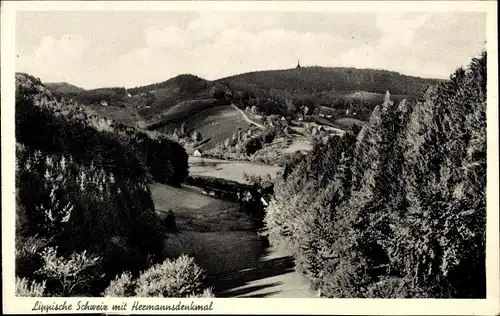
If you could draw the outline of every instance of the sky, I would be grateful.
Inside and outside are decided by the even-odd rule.
[[[294,68],[299,60],[302,66],[348,67],[386,69],[409,75],[431,78],[446,78],[459,67],[467,65],[472,57],[477,56],[485,49],[486,35],[486,14],[478,12],[389,13],[385,12],[251,12],[113,11],[44,11],[18,11],[16,18],[16,72],[25,72],[40,78],[44,82],[68,82],[86,89],[117,86],[129,88],[163,81],[180,74],[192,74],[211,80],[251,71]]]

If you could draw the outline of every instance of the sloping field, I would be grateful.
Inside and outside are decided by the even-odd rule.
[[[273,248],[267,249],[254,230],[254,224],[249,215],[241,211],[237,203],[227,202],[203,195],[200,189],[192,187],[175,188],[160,184],[152,184],[151,188],[152,196],[157,210],[163,217],[170,208],[174,212],[179,233],[170,235],[164,245],[165,254],[172,257],[184,254],[192,256],[199,265],[204,268],[209,275],[209,283],[213,288],[217,297],[315,297],[309,290],[309,285],[299,273],[295,271],[293,260],[285,253]]]
[[[245,213],[241,212],[239,204],[218,199],[203,194],[199,188],[186,186],[182,188],[177,188],[159,184],[151,185],[151,192],[155,203],[156,209],[162,218],[168,210],[174,211],[178,228],[184,231],[213,232],[224,231],[248,231],[253,229],[253,223]]]
[[[160,113],[152,118],[147,120],[145,128],[150,129],[155,129],[160,127],[170,122],[178,123],[178,122],[198,113],[205,110],[218,105],[217,100],[213,99],[205,99],[201,100],[193,100],[189,101],[181,102],[175,105]]]
[[[125,125],[132,126],[136,126],[136,124],[140,119],[137,113],[133,110],[129,108],[113,106],[89,105],[89,107],[93,109],[99,116],[105,117],[116,121]]]
[[[179,122],[173,122],[160,128],[159,131],[164,132],[172,132],[175,128],[179,128],[183,122],[186,124],[186,130],[189,131],[195,130],[201,134],[204,140],[208,140],[199,147],[202,149],[212,148],[229,137],[230,139],[239,127],[243,130],[247,130],[250,124],[243,118],[239,112],[230,106],[225,105],[223,106],[219,105],[204,110],[189,116]]]
[[[312,144],[310,140],[306,138],[296,138],[285,150],[284,148],[283,153],[291,153],[299,151],[303,152],[312,150]]]
[[[371,100],[379,98],[383,98],[383,94],[370,92],[366,91],[352,91],[354,92],[346,93],[344,96],[351,99],[367,100]]]
[[[253,223],[248,214],[240,210],[239,204],[220,200],[204,195],[199,189],[192,187],[176,188],[159,184],[151,185],[152,196],[157,210],[161,216],[166,216],[165,212],[170,209],[175,213],[177,227],[181,233],[169,236],[165,243],[165,253],[170,256],[177,256],[184,253],[193,256],[198,264],[204,268],[209,274],[216,274],[245,269],[253,266],[259,262],[264,246],[253,229]]]

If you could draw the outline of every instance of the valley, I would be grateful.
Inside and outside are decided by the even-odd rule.
[[[249,215],[243,211],[238,203],[228,202],[204,195],[199,188],[186,186],[182,188],[174,188],[156,183],[151,186],[153,199],[157,210],[161,217],[169,208],[175,210],[177,226],[180,232],[176,234],[171,234],[165,242],[165,254],[174,257],[183,254],[191,255],[199,265],[207,271],[209,279],[208,283],[214,288],[214,294],[218,297],[315,297],[309,289],[309,285],[301,275],[294,270],[293,259],[285,252],[274,247],[269,247],[257,236],[256,227]]]
[[[344,134],[355,125],[362,126],[367,121],[355,112],[371,111],[370,102],[378,102],[384,98],[381,89],[370,92],[346,89],[351,83],[350,70],[333,69],[329,72],[322,68],[305,69],[245,74],[212,82],[191,75],[182,75],[157,84],[125,90],[116,88],[85,91],[72,85],[59,83],[47,85],[55,92],[78,100],[101,117],[112,120],[150,135],[157,132],[182,145],[188,156],[188,175],[198,181],[176,187],[156,181],[149,185],[156,215],[162,223],[173,211],[178,233],[169,232],[163,244],[163,256],[170,258],[188,255],[208,274],[207,282],[216,297],[316,297],[308,281],[295,268],[293,253],[278,245],[272,245],[258,233],[263,229],[262,220],[247,211],[242,202],[215,196],[213,189],[199,184],[212,180],[245,185],[254,185],[249,181],[253,176],[273,180],[283,171],[283,164],[297,152],[304,154],[311,151],[315,142],[323,142],[330,137]],[[345,90],[333,92],[329,82],[320,76],[338,79],[348,74],[340,87]],[[263,139],[262,144],[247,153],[251,139]],[[303,91],[287,84],[293,78],[300,79]],[[321,86],[323,90],[321,95],[306,89]],[[356,88],[367,89],[374,85],[373,75],[365,86]]]

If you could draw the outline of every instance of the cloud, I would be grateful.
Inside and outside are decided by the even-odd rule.
[[[89,41],[78,34],[66,34],[57,39],[50,36],[42,38],[39,45],[35,48],[32,54],[26,55],[20,55],[17,59],[16,71],[23,71],[33,73],[47,81],[57,81],[69,76],[73,77],[81,72],[79,65],[84,57],[85,53],[90,47]]]
[[[186,28],[170,26],[161,29],[156,27],[145,30],[146,47],[140,48],[123,55],[115,61],[113,68],[119,69],[120,76],[125,76],[126,72],[135,74],[133,83],[129,81],[128,85],[137,85],[142,83],[163,80],[181,73],[193,73],[209,79],[215,79],[239,73],[270,68],[276,69],[294,67],[297,59],[303,60],[305,64],[314,65],[336,64],[341,65],[338,59],[339,55],[359,45],[359,38],[352,36],[338,35],[333,32],[313,32],[306,28],[300,31],[284,28],[275,20],[262,18],[262,23],[256,23],[257,27],[252,27],[248,22],[238,23],[242,19],[241,15],[222,16],[215,14],[206,14],[191,21]]]
[[[472,57],[480,54],[484,47],[484,42],[486,38],[486,30],[485,26],[486,15],[478,13],[437,13],[420,15],[412,14],[380,15],[377,20],[377,27],[382,30],[384,35],[376,46],[364,45],[353,49],[343,55],[343,60],[350,65],[360,67],[389,69],[408,74],[426,77],[446,78],[460,66],[467,65]]]
[[[434,77],[447,77],[458,65],[466,64],[471,57],[481,52],[485,38],[485,15],[469,13],[440,14],[402,13],[323,13],[205,12],[197,14],[168,15],[173,19],[167,19],[161,15],[146,15],[142,18],[124,15],[114,17],[109,27],[103,19],[101,24],[85,26],[85,19],[78,19],[78,30],[92,30],[92,36],[78,31],[57,37],[43,36],[33,50],[18,57],[18,69],[38,76],[45,81],[66,81],[88,88],[104,86],[137,86],[165,80],[178,74],[189,73],[212,79],[257,70],[290,68],[295,66],[298,58],[303,65],[346,66],[389,69],[407,74]],[[121,29],[116,25],[125,16],[130,22]],[[57,24],[57,17],[52,17],[52,24]],[[44,23],[40,22],[36,27],[43,28]]]

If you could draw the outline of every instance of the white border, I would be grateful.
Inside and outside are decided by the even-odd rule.
[[[389,11],[393,12],[466,11],[487,12],[488,89],[487,124],[488,150],[487,163],[488,167],[487,184],[487,299],[482,300],[396,299],[391,300],[377,299],[258,299],[249,298],[214,299],[214,310],[200,313],[235,314],[340,314],[403,315],[408,314],[431,315],[464,315],[468,314],[483,315],[494,315],[500,313],[499,219],[498,153],[498,74],[497,1],[491,1],[344,1],[320,2],[312,1],[278,2],[207,1],[203,2],[95,1],[58,1],[24,2],[9,1],[1,3],[1,105],[2,123],[1,127],[2,163],[2,259],[3,313],[35,313],[30,310],[37,300],[46,304],[61,302],[65,299],[47,298],[37,299],[14,297],[14,208],[15,204],[14,169],[15,150],[14,127],[15,15],[17,11],[156,11],[295,11],[299,12],[350,11]],[[72,298],[65,301],[75,304],[80,300],[98,304],[103,302],[119,304],[125,299],[92,298]],[[180,299],[140,299],[141,303],[169,304],[177,304]],[[202,304],[211,301],[211,299],[197,299],[196,304]],[[169,313],[184,314],[195,314],[196,312],[177,311]],[[130,303],[139,299],[131,298],[124,300]],[[154,310],[143,313],[154,314]],[[182,302],[190,303],[190,298]]]

